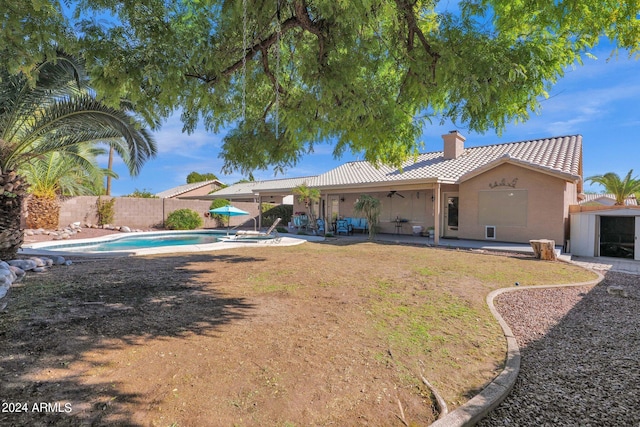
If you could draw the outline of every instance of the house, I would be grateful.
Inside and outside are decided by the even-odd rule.
[[[562,245],[567,238],[569,227],[569,206],[578,203],[578,196],[582,191],[582,137],[578,135],[465,148],[465,139],[457,130],[443,135],[443,150],[422,154],[398,168],[382,165],[375,166],[365,161],[349,162],[309,180],[308,184],[321,190],[323,197],[318,207],[318,215],[329,218],[354,216],[353,205],[361,194],[368,194],[381,199],[380,231],[384,233],[412,233],[416,228],[424,230],[434,226],[436,243],[440,237],[513,242],[527,242],[531,239],[552,239]]]
[[[197,198],[200,196],[206,195],[219,189],[225,186],[223,183],[217,180],[207,180],[207,181],[185,184],[160,192],[155,195],[159,198]]]
[[[455,130],[443,136],[443,150],[420,154],[398,168],[385,165],[374,165],[366,161],[349,162],[316,176],[301,178],[307,185],[321,190],[321,200],[313,207],[317,216],[331,221],[335,218],[357,216],[353,209],[354,204],[363,193],[381,199],[380,232],[408,234],[434,227],[436,245],[440,238],[453,238],[528,243],[530,239],[552,239],[563,246],[569,235],[569,206],[578,204],[578,197],[582,192],[582,137],[577,135],[465,148],[465,137]],[[286,189],[281,185],[271,189],[266,182],[259,191],[260,197],[283,193]],[[294,211],[305,211],[304,207],[294,202]],[[229,187],[224,191],[235,191]]]

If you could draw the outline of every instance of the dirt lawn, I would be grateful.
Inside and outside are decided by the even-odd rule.
[[[121,425],[132,426],[191,426],[428,425],[436,416],[429,390],[421,383],[420,374],[436,386],[452,408],[464,403],[500,371],[504,357],[504,338],[483,301],[489,291],[518,281],[522,284],[557,283],[592,278],[591,274],[565,264],[415,247],[368,243],[345,244],[335,240],[325,243],[308,243],[295,247],[242,248],[209,253],[96,260],[75,259],[73,266],[52,268],[48,273],[31,273],[11,290],[9,305],[0,316],[0,426],[34,426]]]

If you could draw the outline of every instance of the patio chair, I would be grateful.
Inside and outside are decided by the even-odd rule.
[[[336,235],[338,235],[341,233],[345,233],[345,235],[349,235],[350,233],[350,227],[347,221],[343,219],[339,220],[337,220],[336,227]]]
[[[295,227],[299,230],[305,229],[305,231],[308,227],[308,219],[306,215],[295,215],[293,218],[293,223]]]
[[[276,229],[277,225],[281,222],[281,218],[277,218],[271,226],[267,230],[263,232],[259,231],[247,230],[241,230],[237,231],[234,237],[236,239],[248,238],[255,237],[267,237],[271,236],[277,238],[279,237],[278,233]]]
[[[319,218],[319,219],[316,220],[318,234],[324,234],[325,232],[325,224],[324,220]]]

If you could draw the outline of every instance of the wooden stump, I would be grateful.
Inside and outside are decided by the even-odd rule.
[[[556,260],[555,244],[555,240],[542,239],[537,240],[530,240],[530,244],[533,249],[535,255],[538,259],[554,261]]]

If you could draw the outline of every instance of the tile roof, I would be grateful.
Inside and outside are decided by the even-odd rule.
[[[216,180],[209,180],[205,181],[187,184],[181,185],[155,194],[160,198],[168,198],[175,197],[181,194],[203,187],[207,185],[216,184],[221,185],[220,181]]]
[[[214,194],[216,198],[231,197],[251,197],[262,191],[266,192],[283,191],[290,193],[290,190],[306,182],[309,183],[315,176],[307,176],[309,177],[288,178],[269,180],[238,183],[217,191]]]
[[[600,194],[588,193],[583,195],[585,198],[578,203],[582,205],[589,203],[598,203],[604,205],[608,205],[612,206],[615,202],[615,196],[612,194],[606,194],[602,193]],[[625,206],[637,206],[638,204],[637,200],[634,194],[625,199]]]
[[[443,151],[419,154],[415,160],[406,162],[401,169],[384,165],[375,166],[367,161],[348,162],[312,179],[307,183],[314,187],[326,187],[373,184],[420,180],[425,181],[459,183],[474,173],[502,162],[510,162],[534,168],[547,173],[556,174],[568,179],[580,180],[582,140],[581,135],[566,136],[466,148],[457,159],[445,159]]]

